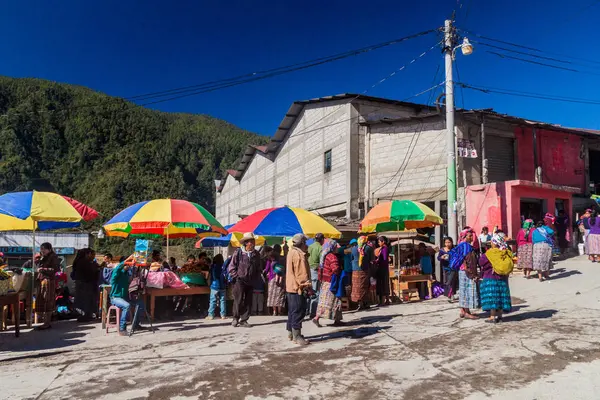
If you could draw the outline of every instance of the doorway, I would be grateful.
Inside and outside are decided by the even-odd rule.
[[[547,209],[547,202],[545,199],[525,198],[521,198],[520,203],[520,210],[521,222],[527,219],[531,219],[535,222],[542,221]]]

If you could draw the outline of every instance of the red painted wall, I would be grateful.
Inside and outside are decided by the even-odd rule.
[[[542,179],[544,183],[568,186],[580,188],[584,193],[585,189],[585,162],[580,156],[582,138],[576,135],[565,133],[543,130],[537,130],[537,146],[538,162],[543,171]],[[532,129],[516,128],[515,133],[518,149],[518,179],[534,181],[535,170]]]
[[[519,128],[515,128],[515,136],[517,143],[518,175],[518,179],[524,180],[535,181],[535,168],[533,144],[533,135],[531,129]]]
[[[501,227],[509,237],[515,238],[521,225],[520,204],[521,198],[533,198],[546,200],[547,206],[546,212],[555,214],[555,199],[563,199],[567,208],[567,215],[572,216],[572,194],[564,191],[551,189],[546,185],[528,186],[532,184],[521,180],[517,181],[499,182],[485,185],[478,185],[468,186],[465,191],[466,211],[466,224],[479,233],[483,226],[488,226],[490,230],[495,226]]]

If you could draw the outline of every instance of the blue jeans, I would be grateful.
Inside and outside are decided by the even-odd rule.
[[[315,318],[318,304],[319,283],[318,278],[318,266],[317,269],[311,269],[311,278],[312,288],[316,294],[316,298],[309,299],[305,307],[306,311],[306,315],[311,318]]]
[[[111,300],[111,304],[121,309],[120,328],[121,331],[125,331],[127,323],[128,315],[130,308],[138,304],[143,308],[145,307],[142,299],[128,301],[122,298],[113,297],[109,300]],[[135,326],[139,325],[139,322],[136,320],[132,321],[132,325]],[[139,319],[139,312],[137,316]],[[135,314],[133,318],[136,318]]]
[[[219,306],[221,318],[226,316],[226,290],[221,290],[211,289],[210,294],[210,302],[208,314],[209,316],[214,317],[216,308],[217,298],[219,298]]]

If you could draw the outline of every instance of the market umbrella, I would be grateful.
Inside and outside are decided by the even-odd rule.
[[[32,268],[36,267],[33,258],[35,254],[35,230],[46,230],[77,227],[83,221],[89,221],[98,217],[98,212],[92,208],[72,198],[49,192],[29,191],[31,192],[21,192],[7,193],[0,196],[0,231],[24,230],[32,232]],[[32,278],[32,286],[34,281]]]
[[[370,210],[361,222],[359,226],[359,233],[399,232],[421,228],[427,228],[443,224],[443,219],[427,206],[419,202],[408,200],[393,200],[393,201],[378,204]],[[398,255],[396,258],[399,269],[400,266],[400,246],[398,243]]]
[[[201,237],[219,237],[228,233],[226,229],[208,211],[198,204],[186,200],[166,199],[156,199],[135,204],[118,213],[103,226],[107,236],[128,237],[148,237],[165,236],[167,241],[167,258],[170,238]]]
[[[251,232],[259,236],[291,237],[298,233],[302,233],[309,237],[313,237],[318,233],[322,233],[325,237],[337,239],[341,237],[341,233],[323,218],[309,211],[303,209],[284,206],[283,207],[264,209],[256,212],[243,219],[230,228],[229,232],[233,233],[235,232],[242,233]]]
[[[381,203],[372,208],[361,222],[359,228],[359,233],[393,232],[414,229],[432,227],[443,223],[443,219],[427,206],[419,202],[408,200],[394,200],[390,202]]]

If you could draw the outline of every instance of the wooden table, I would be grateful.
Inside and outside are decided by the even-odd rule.
[[[393,279],[399,279],[398,289],[399,293],[398,292],[398,297],[400,297],[400,291],[408,289],[411,283],[427,282],[429,298],[433,298],[432,293],[432,283],[434,282],[434,278],[430,275],[400,275],[390,278]]]
[[[8,306],[12,306],[13,310],[13,316],[15,328],[15,337],[19,337],[20,333],[20,295],[18,292],[14,292],[1,296],[0,297],[0,308],[2,311],[2,328],[4,328],[6,316],[4,312],[4,307]]]
[[[210,294],[210,287],[206,286],[191,286],[185,289],[165,288],[161,289],[155,288],[146,288],[146,298],[150,297],[150,317],[154,320],[155,305],[155,301],[156,297],[177,296],[187,296],[203,294]]]

